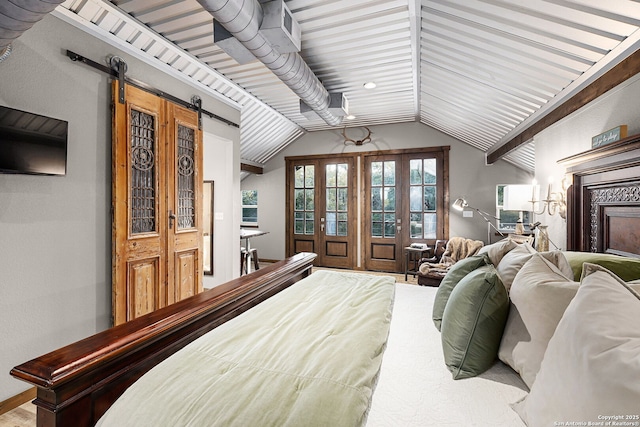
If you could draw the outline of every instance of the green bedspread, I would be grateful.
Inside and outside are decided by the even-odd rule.
[[[261,426],[358,426],[364,424],[387,340],[394,294],[394,281],[391,277],[324,271],[319,271],[195,341],[151,370],[128,389],[100,420],[99,426],[172,426]]]

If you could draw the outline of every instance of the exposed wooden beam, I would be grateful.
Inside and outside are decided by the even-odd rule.
[[[610,70],[568,100],[557,107],[531,126],[520,133],[500,147],[487,155],[487,163],[492,164],[506,155],[529,141],[538,133],[589,103],[626,80],[632,77],[640,72],[640,50],[637,50]]]
[[[261,167],[245,163],[241,163],[241,171],[243,171],[251,173],[260,175],[263,174],[263,167]]]

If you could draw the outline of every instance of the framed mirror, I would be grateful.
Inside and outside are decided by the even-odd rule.
[[[204,275],[213,275],[213,228],[214,206],[214,181],[204,181],[203,186],[203,266]]]

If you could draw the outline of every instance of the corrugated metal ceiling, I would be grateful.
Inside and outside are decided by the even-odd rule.
[[[329,92],[345,92],[355,119],[342,123],[349,127],[413,121],[419,120],[483,151],[489,151],[502,144],[637,49],[640,21],[640,3],[629,0],[517,0],[288,0],[287,4],[302,29],[302,56]],[[218,92],[242,106],[241,157],[250,163],[262,164],[305,132],[332,128],[319,118],[310,120],[300,114],[298,97],[258,61],[241,66],[212,42],[213,18],[194,0],[68,0],[56,10],[57,15],[94,34],[115,40],[144,56],[160,61],[208,90]],[[527,170],[533,170],[535,153],[531,143],[507,155],[505,159]],[[366,81],[376,81],[377,87],[372,91],[362,87]]]

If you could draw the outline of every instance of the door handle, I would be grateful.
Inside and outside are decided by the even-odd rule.
[[[172,229],[173,227],[173,223],[176,218],[176,216],[171,209],[170,211],[169,209],[169,229]]]

